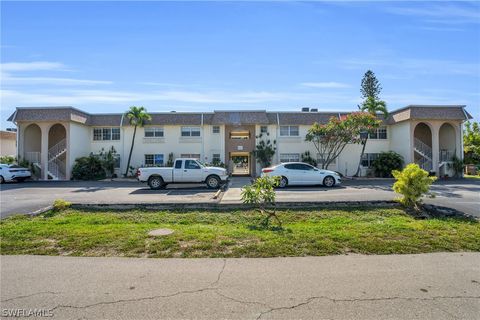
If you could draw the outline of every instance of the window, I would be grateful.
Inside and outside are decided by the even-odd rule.
[[[201,169],[201,167],[196,161],[192,160],[186,160],[185,163],[185,169]]]
[[[160,127],[150,127],[144,129],[145,131],[144,130],[145,137],[149,138],[160,137],[164,137],[164,129]]]
[[[324,161],[328,156],[328,154],[323,154],[323,161],[322,158],[321,154],[317,154],[317,161],[318,165],[323,165]],[[331,163],[330,161],[330,165],[335,165],[337,160],[337,158],[335,158]]]
[[[181,158],[191,158],[195,159],[200,160],[200,154],[181,154]]]
[[[147,167],[158,166],[162,166],[164,163],[164,155],[162,154],[145,154],[145,166]]]
[[[261,126],[260,129],[260,133],[267,133],[268,131],[268,127],[266,126]]]
[[[280,162],[284,163],[287,162],[298,162],[300,159],[300,154],[296,153],[281,153],[280,156]]]
[[[112,140],[120,140],[120,128],[112,128]]]
[[[361,161],[361,163],[362,167],[366,167],[368,168],[372,167],[372,164],[375,159],[377,159],[377,158],[379,154],[377,153],[365,153],[362,158]]]
[[[182,160],[177,160],[175,163],[175,169],[181,169],[182,167]]]
[[[376,129],[372,132],[369,135],[369,139],[387,139],[387,128],[384,126]]]
[[[315,170],[313,166],[308,165],[304,164],[297,163],[293,164],[289,164],[285,165],[285,168],[291,170],[300,170],[309,171],[313,171]]]
[[[220,154],[213,154],[212,159],[212,161],[213,163],[217,163],[221,162]]]
[[[250,132],[248,131],[238,131],[234,132],[231,132],[230,135],[230,139],[245,140],[250,138]]]
[[[182,127],[181,130],[181,136],[184,137],[200,137],[200,127]]]
[[[299,126],[280,126],[280,136],[299,136]]]
[[[212,133],[215,134],[219,134],[220,132],[220,127],[218,126],[213,126],[212,129]]]
[[[93,140],[96,141],[105,141],[116,140],[120,140],[120,128],[94,128],[93,131]]]

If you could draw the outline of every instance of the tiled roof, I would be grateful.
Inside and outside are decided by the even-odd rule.
[[[428,119],[435,120],[465,120],[472,119],[472,117],[469,113],[465,111],[464,106],[460,105],[446,105],[442,106],[422,105],[410,105],[408,106],[391,112],[388,121],[391,124],[407,120],[415,119],[428,120]]]
[[[152,119],[147,124],[166,125],[202,125],[202,113],[180,113],[172,112],[170,113],[150,113]],[[128,125],[128,119],[124,119],[124,125]]]
[[[266,111],[215,111],[212,120],[212,124],[240,125],[265,124],[269,124],[269,120],[267,117]]]
[[[202,125],[202,119],[204,124],[225,125],[277,124],[284,125],[311,125],[315,123],[327,123],[331,117],[339,118],[350,113],[348,112],[268,112],[263,111],[218,111],[207,113],[196,112],[188,113],[181,112],[159,113],[150,113],[152,119],[148,124],[159,125]],[[17,108],[16,112],[9,117],[7,121],[73,121],[93,126],[111,126],[128,125],[128,119],[124,118],[121,113],[113,114],[90,114],[71,107],[45,107],[43,108]],[[438,106],[411,105],[391,112],[387,121],[379,114],[378,119],[385,123],[392,124],[403,121],[413,119],[467,120],[473,118],[461,105]]]
[[[331,117],[339,118],[339,113],[329,112],[323,113],[325,112],[278,112],[279,122],[280,125],[311,125],[316,122],[322,124],[327,123]]]
[[[16,138],[16,132],[8,131],[0,131],[0,137],[3,141],[3,139],[8,140],[15,140]]]

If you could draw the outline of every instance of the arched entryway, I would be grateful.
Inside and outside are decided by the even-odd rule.
[[[64,180],[66,177],[66,156],[67,150],[66,135],[66,131],[65,127],[61,124],[55,124],[50,127],[48,134],[48,178],[56,180]]]
[[[40,165],[41,161],[41,134],[42,136],[41,128],[36,124],[31,124],[26,127],[24,131],[23,150],[23,158],[30,163]]]
[[[428,171],[432,171],[433,167],[432,158],[432,131],[429,125],[422,122],[417,124],[414,130],[414,162],[418,164],[421,168]]]
[[[456,133],[455,129],[452,125],[448,123],[444,123],[439,130],[439,147],[440,151],[439,160],[441,162],[446,162],[451,161],[456,151]]]

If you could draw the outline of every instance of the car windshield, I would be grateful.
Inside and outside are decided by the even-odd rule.
[[[21,167],[20,166],[15,164],[11,164],[10,166],[9,164],[9,168],[23,168]]]

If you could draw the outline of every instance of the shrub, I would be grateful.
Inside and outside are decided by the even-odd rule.
[[[55,212],[58,212],[63,211],[67,209],[71,206],[72,203],[64,200],[62,199],[56,199],[53,204],[53,208],[51,209]]]
[[[387,152],[383,152],[379,154],[377,158],[373,161],[372,165],[376,175],[380,177],[392,177],[392,170],[401,170],[403,166],[403,157],[399,154],[393,151],[389,151]]]
[[[311,155],[310,151],[305,151],[305,152],[301,154],[301,161],[305,163],[307,163],[315,167],[317,167],[317,162]]]
[[[269,139],[266,140],[260,140],[256,146],[256,148],[253,153],[257,160],[263,168],[268,167],[271,165],[272,159],[275,154],[276,148],[276,142],[274,139],[273,142]],[[259,139],[262,139],[263,135],[261,133],[260,135],[255,138]]]
[[[97,157],[93,155],[89,155],[91,156],[85,157],[77,158],[73,167],[72,172],[73,179],[78,180],[100,180],[106,178],[106,172],[102,164],[102,161]]]
[[[255,206],[255,210],[259,211],[262,215],[266,215],[265,219],[262,221],[261,226],[264,228],[268,228],[271,217],[275,218],[280,228],[283,226],[279,218],[276,214],[275,202],[276,198],[275,187],[279,186],[280,177],[273,177],[267,176],[258,178],[250,185],[244,187],[241,194],[243,203],[248,204],[252,204]]]
[[[454,154],[451,160],[447,165],[448,168],[453,170],[454,172],[454,177],[458,177],[462,174],[465,167],[464,161],[456,156]]]
[[[12,164],[16,162],[16,161],[15,157],[11,156],[1,156],[0,159],[0,163],[5,164]]]
[[[402,196],[399,200],[402,204],[408,207],[412,207],[418,210],[418,206],[421,201],[421,197],[429,192],[430,185],[436,180],[436,177],[430,177],[428,172],[420,168],[417,164],[411,163],[405,167],[402,171],[394,170],[392,173],[396,180],[393,186],[393,190],[397,193],[401,194]]]

